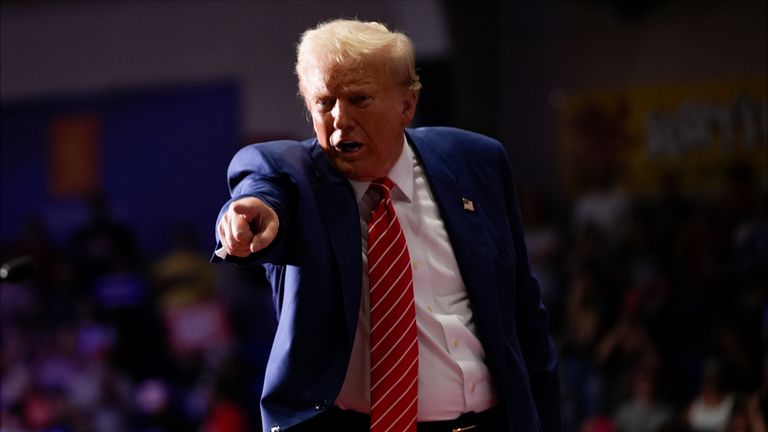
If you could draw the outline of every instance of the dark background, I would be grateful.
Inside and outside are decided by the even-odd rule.
[[[606,157],[577,185],[566,175],[576,164],[563,156],[564,110],[570,100],[588,92],[758,82],[756,155],[763,159],[766,145],[766,3],[762,1],[616,1],[467,2],[425,1],[2,1],[0,28],[1,169],[0,174],[0,256],[16,273],[2,283],[2,422],[36,429],[95,430],[194,430],[204,423],[228,430],[259,421],[255,406],[274,321],[269,295],[257,270],[207,265],[216,214],[227,197],[225,170],[230,157],[246,143],[279,138],[303,139],[313,133],[297,94],[293,66],[295,45],[302,31],[332,17],[353,17],[381,21],[412,36],[424,88],[415,125],[451,125],[485,133],[505,143],[516,170],[532,255],[552,317],[553,332],[561,352],[566,425],[569,430],[621,425],[646,383],[656,412],[669,427],[689,427],[685,414],[690,404],[705,392],[704,372],[718,374],[723,384],[715,400],[738,395],[731,422],[756,422],[762,383],[765,309],[766,197],[768,162],[725,157],[716,170],[700,172],[708,188],[679,187],[677,167],[645,193],[620,188],[623,166]],[[173,342],[174,314],[182,311],[218,330],[181,347]],[[585,120],[593,138],[612,134],[610,116]],[[56,126],[69,125],[82,144],[71,144]],[[64,189],[61,175],[81,178],[83,182]]]

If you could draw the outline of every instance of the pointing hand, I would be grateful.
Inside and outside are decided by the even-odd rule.
[[[259,199],[254,197],[246,197],[231,203],[228,209],[221,219],[218,226],[219,237],[225,252],[229,255],[240,257],[246,257],[250,254],[266,248],[277,236],[279,224],[279,219],[274,210]]]

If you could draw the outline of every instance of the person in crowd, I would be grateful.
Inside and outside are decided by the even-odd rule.
[[[690,428],[695,431],[724,431],[730,419],[736,399],[734,394],[727,389],[720,363],[716,360],[710,360],[704,365],[701,376],[701,387],[697,396],[691,403],[685,413],[685,421]]]
[[[673,408],[661,400],[658,383],[659,378],[658,371],[659,366],[654,360],[644,359],[634,365],[630,378],[629,389],[629,397],[620,403],[614,414],[614,420],[619,431],[626,432],[653,432],[661,430],[665,427],[669,427],[673,424],[674,414]]]

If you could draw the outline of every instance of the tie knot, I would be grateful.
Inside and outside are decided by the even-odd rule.
[[[371,182],[369,188],[374,190],[379,193],[384,197],[389,197],[394,184],[388,176],[383,178],[377,179]]]

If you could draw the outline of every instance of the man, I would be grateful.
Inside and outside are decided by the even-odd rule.
[[[218,256],[234,263],[263,263],[273,287],[279,322],[266,372],[262,403],[263,429],[274,431],[397,431],[549,431],[561,428],[556,354],[548,334],[547,315],[529,266],[510,164],[501,144],[489,138],[452,128],[405,129],[414,116],[420,88],[410,39],[377,23],[336,20],[306,31],[298,48],[297,71],[300,91],[311,115],[317,138],[301,142],[279,141],[247,146],[234,157],[228,172],[232,199],[224,206],[217,222]]]

